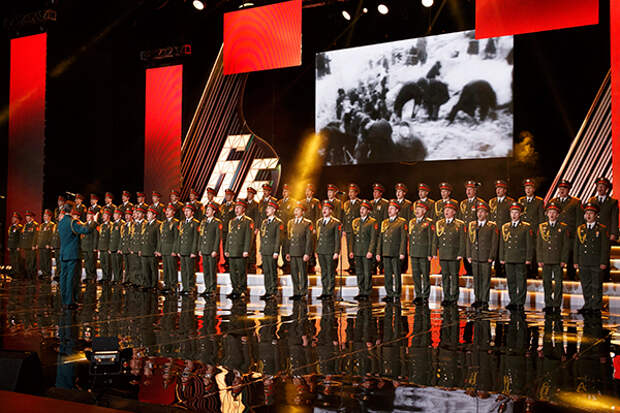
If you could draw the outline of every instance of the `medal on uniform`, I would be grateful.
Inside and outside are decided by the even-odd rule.
[[[354,233],[357,234],[360,232],[360,228],[361,224],[360,225],[360,220],[354,220],[352,223],[352,228]]]
[[[471,221],[469,227],[469,235],[471,243],[474,244],[476,241],[476,231],[475,231],[477,223],[476,221]]]
[[[442,219],[437,222],[436,229],[436,233],[438,237],[440,237],[444,234],[445,230],[445,220]]]
[[[577,229],[577,234],[579,242],[582,244],[584,244],[586,239],[587,234],[585,230],[584,231],[585,227],[581,226]],[[598,237],[598,232],[597,235]]]
[[[509,223],[502,226],[502,235],[505,243],[506,242],[509,240],[511,233],[510,235],[510,230],[511,224]]]
[[[544,223],[540,225],[540,230],[541,238],[544,240],[542,241],[549,242],[550,240],[550,229],[548,224],[546,223]]]

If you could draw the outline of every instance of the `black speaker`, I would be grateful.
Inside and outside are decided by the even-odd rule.
[[[0,390],[12,391],[31,394],[37,394],[41,393],[43,386],[43,381],[41,364],[37,353],[31,352],[4,350],[0,350]]]

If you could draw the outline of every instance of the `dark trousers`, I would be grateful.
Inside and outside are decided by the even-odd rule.
[[[262,255],[262,267],[264,278],[265,294],[270,295],[276,295],[277,291],[278,282],[277,271],[277,259],[273,259],[273,255]]]
[[[43,247],[39,249],[39,268],[41,272],[43,277],[50,277],[52,268],[52,250],[48,248]]]
[[[573,252],[574,246],[574,237],[571,237],[569,243],[569,249],[570,247],[568,262],[565,264],[567,264],[566,271],[567,279],[570,280],[577,280],[577,277],[576,270],[574,267],[574,256]]]
[[[301,296],[306,296],[308,293],[308,275],[307,270],[308,262],[303,261],[303,257],[299,256],[290,256],[291,274],[291,279],[292,277],[294,295]]]
[[[474,296],[476,302],[488,304],[489,300],[490,291],[491,269],[491,264],[487,261],[480,262],[472,261],[472,267],[474,286]]]
[[[115,252],[110,253],[111,267],[111,281],[118,282],[122,280],[123,257],[121,253]]]
[[[23,264],[21,255],[19,250],[17,249],[10,249],[9,251],[10,259],[10,263],[12,267],[14,274],[17,276],[21,275],[23,270]]]
[[[545,263],[542,270],[545,301],[545,307],[562,307],[563,289],[563,273],[560,264],[547,264]]]
[[[79,260],[63,260],[61,268],[62,268],[60,276],[60,285],[62,301],[63,305],[69,305],[74,303],[75,289],[75,283],[74,278],[76,274],[76,268],[79,267]]]
[[[349,267],[349,271],[351,274],[356,273],[357,269],[356,268],[356,260],[354,255],[354,258],[350,258],[350,255],[347,255],[347,260]],[[345,235],[345,241],[348,247],[352,245],[352,238],[353,234],[350,232],[346,232]],[[349,253],[352,251],[346,251]]]
[[[584,308],[594,310],[602,310],[602,292],[604,272],[600,269],[599,265],[579,265],[579,276],[584,299]]]
[[[162,259],[163,267],[163,277],[165,288],[172,289],[170,290],[176,291],[178,283],[178,277],[177,256],[167,255],[163,255]]]
[[[96,252],[92,251],[82,251],[83,264],[86,274],[86,280],[96,280],[97,277],[96,272]]]
[[[317,254],[321,272],[322,294],[331,296],[333,294],[335,283],[335,269],[337,261],[333,259],[333,254]]]
[[[356,267],[356,272],[359,295],[370,296],[372,292],[372,277],[373,259],[369,259],[364,256],[358,256],[354,256]]]
[[[203,269],[203,275],[206,293],[215,293],[217,290],[217,268],[218,256],[213,257],[209,254],[202,255]]]
[[[102,250],[104,251],[100,251],[99,258],[100,262],[100,266],[102,273],[102,281],[110,281],[111,279],[112,266],[111,259],[111,254],[106,250]]]
[[[472,266],[468,261],[469,260],[465,260],[467,259],[463,260],[464,266],[465,272],[466,270],[466,275],[470,275],[469,276],[473,275],[473,271]]]
[[[384,283],[387,297],[400,299],[402,286],[401,270],[403,265],[399,257],[383,256],[382,260],[384,264]]]
[[[36,251],[31,248],[27,249],[24,249],[24,255],[25,271],[24,271],[27,278],[32,279],[36,277],[37,272],[36,257],[37,259]]]
[[[428,299],[430,295],[430,262],[427,257],[411,257],[412,278],[414,283],[415,297],[418,298]]]
[[[524,306],[526,300],[527,294],[526,263],[506,263],[505,266],[507,283],[510,301],[510,304]]]
[[[445,301],[458,302],[460,292],[458,276],[459,276],[459,260],[444,260],[440,259],[440,263],[442,275],[442,282],[443,298]]]
[[[151,288],[155,288],[159,280],[159,272],[157,258],[154,256],[141,256],[142,279],[140,285],[143,287]]]
[[[232,288],[234,294],[245,294],[247,289],[247,265],[248,259],[245,257],[229,257],[230,261],[230,273]]]
[[[195,272],[196,258],[189,256],[181,256],[180,260],[181,274],[182,285],[183,291],[192,291],[195,289],[196,279]]]

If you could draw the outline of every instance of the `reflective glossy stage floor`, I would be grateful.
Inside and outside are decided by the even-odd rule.
[[[620,407],[619,382],[613,379],[618,319],[603,312],[603,317],[585,317],[572,313],[546,317],[537,311],[514,316],[501,308],[478,314],[466,307],[439,308],[435,302],[430,307],[404,302],[400,305],[346,301],[301,301],[293,302],[232,301],[173,296],[161,296],[116,285],[88,285],[81,288],[79,310],[62,312],[57,286],[41,281],[0,281],[0,348],[36,351],[42,361],[47,396],[92,403],[98,393],[101,402],[112,407],[136,411],[163,411],[181,408],[200,411],[339,411],[346,412],[421,411],[443,412],[600,411]],[[123,347],[134,349],[127,367],[129,373],[106,384],[88,375],[89,364],[84,355],[94,336],[118,336]]]

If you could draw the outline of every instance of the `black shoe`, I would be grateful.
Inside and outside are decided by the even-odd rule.
[[[392,297],[388,296],[386,296],[382,298],[382,302],[383,301],[387,303],[391,303],[393,301]]]
[[[562,307],[554,307],[554,310],[556,314],[561,314],[562,309],[560,308]]]
[[[414,304],[422,304],[424,301],[425,300],[421,297],[416,297],[413,301]]]
[[[516,310],[517,306],[517,305],[512,303],[508,305],[507,304],[506,309],[511,311]]]
[[[445,300],[441,301],[441,306],[445,307],[448,306],[452,305],[452,301],[448,300]]]
[[[227,293],[226,298],[230,299],[234,297],[235,295],[236,294],[232,292],[228,294]]]
[[[326,294],[321,294],[321,295],[317,297],[317,299],[322,300],[326,298],[327,298],[328,295]]]
[[[591,310],[589,308],[583,307],[578,310],[577,309],[577,313],[584,315],[589,314]]]
[[[324,300],[328,300],[332,298],[332,295],[330,294],[325,294],[322,299],[321,297],[320,299]]]
[[[294,295],[293,298],[294,301],[297,301],[302,299],[304,297],[301,295]]]
[[[488,311],[489,307],[488,303],[482,302],[478,305],[477,309],[480,311]]]
[[[553,313],[554,311],[554,307],[548,306],[547,306],[543,308],[543,312],[547,313],[548,314]]]
[[[268,300],[271,296],[270,294],[264,294],[259,297],[259,299],[264,301]]]
[[[359,294],[354,297],[352,298],[357,301],[363,300],[363,298],[364,296],[360,294]]]
[[[289,300],[295,300],[297,299],[297,295],[293,295],[289,297]]]

